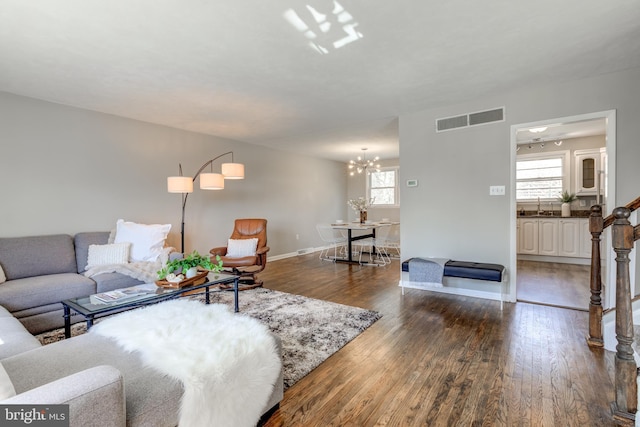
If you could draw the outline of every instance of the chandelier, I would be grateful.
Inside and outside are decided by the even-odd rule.
[[[356,171],[359,174],[366,171],[370,175],[370,169],[374,169],[379,172],[380,170],[380,164],[374,163],[380,160],[378,156],[371,160],[366,160],[366,154],[367,148],[362,148],[363,154],[362,156],[358,156],[356,160],[350,160],[348,167],[350,171],[350,176],[354,176]]]

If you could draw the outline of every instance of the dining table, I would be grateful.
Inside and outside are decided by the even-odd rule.
[[[340,222],[332,223],[331,226],[334,229],[343,230],[347,230],[347,238],[348,254],[347,258],[336,258],[334,261],[353,264],[365,264],[368,262],[366,261],[353,260],[352,242],[369,238],[375,239],[376,231],[377,228],[399,224],[396,222],[382,222],[366,221],[362,223],[358,221],[352,222]],[[366,233],[354,235],[353,231],[363,231]],[[375,254],[375,245],[371,248]]]

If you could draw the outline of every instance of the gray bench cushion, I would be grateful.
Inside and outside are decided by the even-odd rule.
[[[67,273],[65,274],[57,274],[26,278],[8,281],[0,285],[0,304],[12,313],[17,311],[59,302],[65,299],[86,296],[95,293],[95,282],[88,278],[74,273]]]
[[[73,241],[70,235],[51,235],[47,236],[37,236],[13,238],[0,238],[0,262],[8,281],[29,277],[65,273],[77,273],[77,268]]]

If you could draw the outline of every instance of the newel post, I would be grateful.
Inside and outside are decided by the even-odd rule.
[[[619,422],[626,424],[635,419],[635,415],[637,408],[637,368],[634,358],[634,352],[632,345],[634,340],[632,307],[631,303],[629,265],[629,254],[633,247],[634,230],[629,221],[630,211],[627,207],[618,207],[613,212],[615,219],[612,228],[612,242],[616,257],[616,336],[618,343],[616,347],[615,364],[615,400],[612,406],[614,418]]]
[[[601,260],[600,247],[601,235],[603,231],[603,224],[602,207],[598,205],[591,206],[591,213],[589,219],[589,230],[592,236],[591,264],[590,279],[590,291],[591,293],[589,307],[589,335],[587,338],[588,345],[592,347],[604,347],[603,341],[602,322],[603,310],[601,300],[602,285],[601,274]]]

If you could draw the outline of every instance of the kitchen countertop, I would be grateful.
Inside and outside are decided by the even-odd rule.
[[[525,211],[525,215],[521,215],[518,210],[517,217],[520,218],[577,218],[575,219],[582,218],[589,218],[590,214],[590,210],[579,210],[577,211],[572,211],[570,217],[562,217],[560,211],[554,211],[553,215],[543,214],[539,214],[535,211]]]

